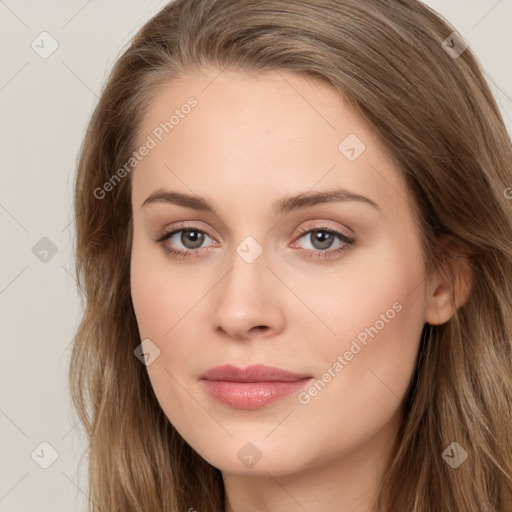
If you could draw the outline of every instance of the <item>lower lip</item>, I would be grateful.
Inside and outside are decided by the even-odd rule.
[[[255,382],[238,382],[224,381],[202,380],[207,392],[215,399],[220,402],[233,408],[249,410],[258,409],[262,408],[274,402],[289,396],[299,391],[311,382],[313,378],[308,378],[295,381],[287,382],[277,381]]]

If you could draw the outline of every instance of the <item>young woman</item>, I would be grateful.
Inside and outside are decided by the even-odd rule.
[[[77,273],[86,308],[74,342],[69,379],[75,405],[89,436],[90,511],[178,511],[507,512],[512,510],[512,146],[502,117],[473,53],[450,25],[422,3],[412,0],[258,0],[173,0],[143,27],[115,65],[90,122],[81,153],[76,182]]]

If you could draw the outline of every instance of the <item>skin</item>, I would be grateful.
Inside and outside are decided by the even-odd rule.
[[[131,275],[132,297],[141,339],[150,339],[161,353],[146,369],[163,411],[185,440],[206,460],[222,471],[227,493],[226,512],[303,510],[313,512],[329,510],[369,512],[398,427],[402,404],[414,369],[423,324],[446,322],[453,313],[447,284],[440,276],[426,274],[408,191],[402,178],[374,131],[330,85],[282,71],[256,75],[204,67],[201,74],[183,76],[162,88],[141,123],[140,143],[193,95],[199,104],[141,160],[132,175],[133,237]],[[241,367],[261,363],[320,378],[350,347],[353,340],[397,303],[402,307],[323,389],[305,405],[294,395],[255,411],[234,409],[211,399],[199,381],[200,374],[217,365],[230,363]],[[323,203],[275,216],[271,203],[285,196],[336,189],[343,188],[371,199],[381,208],[355,201]],[[215,206],[216,214],[169,203],[141,203],[158,189],[203,196]],[[202,246],[177,235],[164,243],[177,249],[197,252],[190,258],[175,258],[154,240],[183,221],[206,234]],[[300,228],[332,228],[357,239],[351,247],[335,237],[331,247],[316,243],[313,234],[300,235]],[[367,148],[352,162],[337,147],[350,134],[355,134]],[[264,251],[250,264],[235,251],[248,235],[254,238]],[[246,467],[236,454],[249,442],[256,446],[262,457],[251,467]],[[457,290],[457,302],[464,302],[464,290]],[[334,254],[309,257],[315,250]],[[345,251],[333,253],[345,244]]]

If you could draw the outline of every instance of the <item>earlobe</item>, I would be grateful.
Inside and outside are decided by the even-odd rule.
[[[459,254],[445,266],[444,271],[439,272],[430,282],[427,288],[427,301],[425,317],[425,322],[435,326],[449,321],[457,309],[464,305],[469,297],[471,290],[473,278],[473,272],[467,259]]]

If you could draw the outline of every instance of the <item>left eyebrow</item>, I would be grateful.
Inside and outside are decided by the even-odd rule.
[[[276,215],[285,214],[295,210],[311,207],[319,204],[337,202],[347,202],[352,201],[366,204],[376,209],[380,212],[382,211],[381,207],[373,200],[365,196],[348,191],[344,189],[333,189],[335,190],[316,192],[307,192],[292,196],[285,197],[275,201],[272,205],[272,209]],[[158,189],[145,199],[141,207],[154,203],[165,203],[174,204],[193,209],[209,212],[218,215],[216,208],[206,199],[200,196],[174,192],[162,189]]]
[[[273,209],[276,215],[281,214],[285,214],[291,211],[314,206],[318,204],[337,202],[345,202],[354,201],[369,205],[381,212],[381,207],[373,200],[365,196],[351,192],[345,189],[334,189],[329,191],[313,192],[308,192],[293,196],[283,198],[273,203]]]

